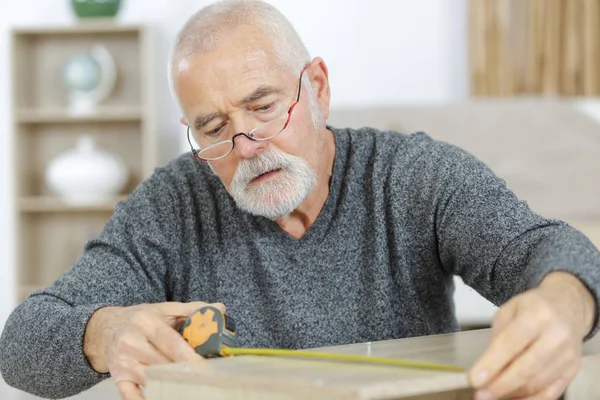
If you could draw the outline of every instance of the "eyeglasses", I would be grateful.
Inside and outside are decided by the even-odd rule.
[[[298,86],[298,91],[296,99],[286,113],[278,117],[256,127],[247,133],[240,132],[233,135],[231,139],[218,142],[197,150],[192,143],[191,139],[189,125],[187,129],[187,139],[194,157],[199,160],[204,161],[211,161],[220,159],[225,157],[233,151],[235,144],[235,139],[240,136],[244,136],[253,141],[264,141],[269,140],[277,136],[288,126],[294,109],[299,102],[301,91],[302,77],[308,65],[301,70]]]

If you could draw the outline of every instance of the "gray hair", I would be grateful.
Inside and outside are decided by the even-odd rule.
[[[235,27],[246,24],[251,24],[258,27],[267,36],[271,38],[276,59],[279,65],[293,74],[298,74],[310,60],[310,55],[302,41],[290,22],[284,15],[271,5],[259,0],[225,0],[204,7],[191,16],[179,32],[177,36],[168,61],[168,70],[170,90],[175,99],[178,99],[174,84],[177,67],[181,61],[197,55],[209,52],[215,49],[224,36]],[[307,88],[312,92],[307,79],[303,78]]]

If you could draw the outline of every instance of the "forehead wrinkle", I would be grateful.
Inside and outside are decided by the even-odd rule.
[[[268,71],[274,69],[269,67],[269,53],[263,49],[256,48],[247,52],[242,56],[239,52],[235,55],[229,53],[230,57],[219,57],[210,72],[212,76],[220,76],[230,75],[233,71],[241,66],[238,70],[240,74],[238,79],[233,79],[234,81],[241,78],[240,85],[244,81],[260,80],[259,86],[243,98],[239,100],[241,104],[247,104],[269,95],[283,93],[283,90],[272,85],[266,84],[264,78],[268,78]],[[198,130],[203,128],[217,118],[226,116],[220,112],[213,112],[213,113],[198,115],[194,120],[194,127]],[[223,93],[230,91],[224,86],[229,86],[231,89],[232,79],[227,79],[214,88],[219,92]],[[189,60],[182,60],[178,66],[179,71],[182,72],[192,69]]]
[[[242,100],[242,104],[251,103],[260,99],[267,96],[274,94],[282,94],[283,92],[281,89],[270,85],[262,85],[257,88],[250,94]]]
[[[265,75],[268,71],[272,69],[269,65],[269,58],[266,51],[259,49],[249,51],[244,57],[243,62],[242,78],[247,78],[253,76],[257,74]]]

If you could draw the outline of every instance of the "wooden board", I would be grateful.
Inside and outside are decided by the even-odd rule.
[[[350,363],[251,356],[240,356],[232,358],[201,360],[195,363],[175,364],[149,367],[147,371],[147,400],[165,400],[173,397],[182,400],[203,398],[220,399],[299,399],[303,398],[324,399],[471,399],[473,394],[469,386],[466,373],[442,372],[396,367],[379,366]],[[315,350],[349,354],[380,356],[459,365],[468,369],[488,345],[489,329],[450,334],[339,346]],[[600,363],[600,338],[589,342],[584,347],[584,361],[581,375],[585,374],[585,368],[596,368]],[[580,393],[589,393],[588,380],[582,379],[579,386],[573,389]]]

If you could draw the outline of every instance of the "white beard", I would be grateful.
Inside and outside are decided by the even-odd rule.
[[[306,161],[300,158],[269,147],[252,158],[242,160],[237,169],[230,187],[232,197],[239,208],[252,214],[265,217],[273,220],[277,220],[292,213],[308,196],[317,185],[317,175]],[[265,173],[276,169],[280,169],[276,176],[270,177],[267,181],[251,183],[253,179]]]

